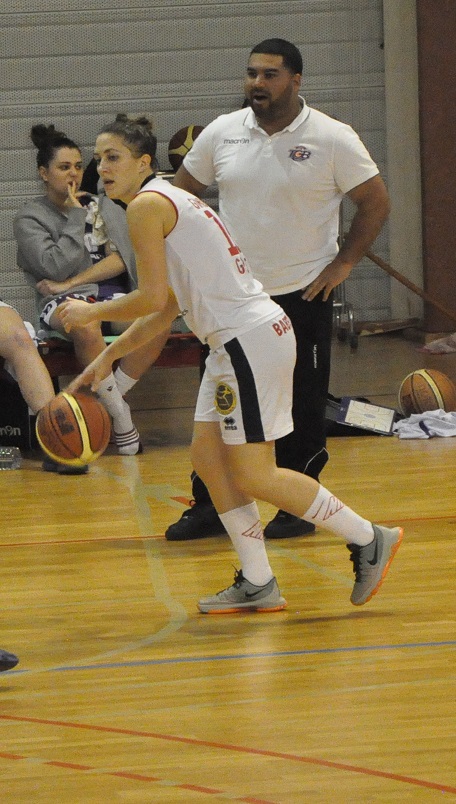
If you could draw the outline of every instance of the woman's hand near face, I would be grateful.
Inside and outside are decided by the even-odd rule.
[[[78,184],[74,181],[68,185],[68,193],[67,198],[65,201],[65,206],[70,208],[74,207],[79,208],[83,208],[85,205],[81,203],[81,199],[88,199],[90,195],[86,192],[82,191],[78,191]]]

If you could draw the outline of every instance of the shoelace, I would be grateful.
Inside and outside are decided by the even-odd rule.
[[[363,570],[360,558],[361,550],[360,546],[355,544],[347,544],[346,546],[350,553],[350,560],[353,565],[353,570],[355,574],[355,578],[357,582],[361,581],[363,573]]]
[[[233,585],[237,588],[239,588],[243,582],[244,578],[242,571],[243,570],[239,570],[235,569],[234,581]]]

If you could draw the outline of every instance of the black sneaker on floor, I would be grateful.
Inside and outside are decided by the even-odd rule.
[[[165,538],[171,541],[192,540],[226,534],[226,532],[214,506],[211,504],[204,504],[191,501],[191,507],[183,512],[182,516],[177,522],[169,526],[165,533]]]
[[[61,464],[49,458],[44,458],[42,465],[42,470],[46,472],[54,472],[60,475],[82,475],[87,474],[88,470],[88,465],[80,466],[80,467]]]
[[[13,654],[3,650],[0,650],[0,672],[4,672],[13,668],[17,665],[19,661],[18,657]]]
[[[311,535],[315,533],[315,525],[301,518],[290,514],[280,509],[275,516],[264,529],[264,536],[268,539],[277,539]]]

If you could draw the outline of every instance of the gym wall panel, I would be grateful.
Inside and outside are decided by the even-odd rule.
[[[42,191],[36,176],[35,153],[29,139],[30,126],[38,122],[53,123],[80,144],[87,163],[98,129],[118,112],[147,113],[154,120],[158,141],[158,162],[161,170],[169,170],[167,142],[180,127],[192,123],[205,125],[219,114],[239,108],[243,99],[242,84],[249,48],[265,37],[280,36],[298,44],[304,59],[303,93],[308,103],[353,125],[365,142],[386,179],[382,0],[290,0],[286,2],[213,2],[209,0],[170,0],[166,2],[130,0],[85,0],[83,10],[79,0],[9,0],[7,10],[1,10],[0,42],[2,150],[0,154],[0,293],[6,301],[17,304],[22,315],[34,321],[32,295],[15,265],[12,220],[16,211],[26,199]],[[346,284],[347,298],[354,306],[357,319],[389,318],[389,278],[363,262]],[[387,228],[376,244],[376,252],[388,257]],[[343,214],[348,223],[351,213],[349,204]]]

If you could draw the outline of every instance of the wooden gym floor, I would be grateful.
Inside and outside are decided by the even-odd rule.
[[[405,539],[379,595],[359,610],[349,604],[352,575],[345,544],[321,529],[315,536],[268,543],[268,553],[289,607],[278,614],[205,616],[196,612],[197,597],[230,585],[236,560],[226,537],[169,544],[162,536],[167,525],[179,517],[188,499],[190,466],[187,449],[198,370],[154,369],[133,393],[135,417],[147,446],[144,454],[134,459],[105,454],[84,477],[60,477],[41,472],[38,459],[26,459],[23,470],[1,473],[1,605],[3,624],[0,646],[20,655],[18,668],[0,676],[0,791],[3,800],[28,804],[181,803],[235,801],[253,804],[300,804],[304,802],[385,802],[454,800],[456,794],[454,661],[456,596],[454,586],[456,509],[455,438],[400,442],[396,437],[330,438],[331,459],[321,480],[337,494],[373,521],[404,525]],[[425,357],[400,336],[361,337],[358,351],[334,342],[332,394],[359,395],[394,406],[399,381],[413,368],[435,367],[456,378],[456,356]],[[275,512],[262,503],[264,523]]]

